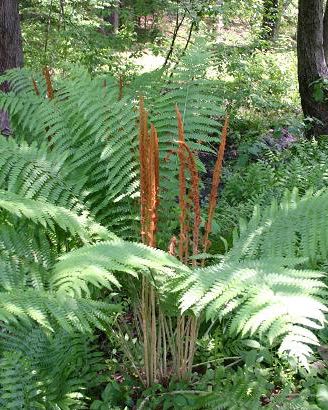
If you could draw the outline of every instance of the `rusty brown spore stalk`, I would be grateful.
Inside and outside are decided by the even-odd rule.
[[[40,96],[40,91],[39,91],[37,83],[35,79],[32,79],[33,87],[36,95],[39,96]]]
[[[199,184],[200,180],[194,156],[188,145],[186,143],[182,116],[177,105],[176,110],[178,126],[178,144],[179,142],[178,154],[180,163],[179,170],[179,194],[180,216],[180,227],[179,250],[179,259],[185,263],[188,263],[189,244],[188,233],[192,231],[192,255],[196,256],[199,252],[201,214],[199,188]],[[189,196],[193,210],[193,228],[190,227],[190,219],[188,214],[189,206],[187,198],[186,170],[188,170],[190,176],[191,182],[190,192]],[[198,265],[196,259],[193,259],[192,264],[194,266]]]
[[[48,66],[45,66],[43,70],[43,74],[46,82],[47,92],[47,97],[50,101],[51,100],[54,98],[54,91],[52,83],[50,71]]]
[[[139,136],[139,149],[140,171],[140,193],[141,215],[141,235],[143,243],[153,247],[156,247],[156,236],[158,216],[157,214],[159,203],[159,159],[158,138],[156,129],[152,123],[150,133],[148,132],[148,114],[144,108],[144,101],[141,96],[140,101],[139,115],[140,113]]]
[[[211,190],[209,201],[207,221],[205,225],[205,231],[203,241],[203,250],[205,254],[210,246],[209,236],[212,230],[212,226],[215,210],[217,205],[218,195],[218,189],[220,182],[223,162],[226,145],[227,136],[229,125],[229,116],[227,115],[225,119],[224,124],[221,135],[221,139],[216,162],[214,168],[212,179]],[[202,264],[204,267],[204,258]]]

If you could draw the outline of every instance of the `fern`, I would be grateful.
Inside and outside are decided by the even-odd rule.
[[[133,296],[144,276],[155,287],[161,302],[176,315],[175,298],[179,293],[182,312],[194,311],[200,318],[203,312],[208,320],[226,319],[230,333],[244,336],[257,333],[271,345],[279,345],[280,353],[295,356],[305,366],[313,345],[319,344],[314,331],[325,324],[325,304],[326,290],[322,280],[323,274],[313,269],[327,258],[327,191],[299,199],[295,194],[263,211],[256,209],[250,222],[242,225],[232,248],[218,265],[192,271],[165,252],[116,238],[112,231],[129,240],[139,239],[139,181],[137,139],[137,96],[145,94],[145,103],[159,136],[161,185],[160,190],[160,228],[165,225],[159,245],[164,248],[177,228],[178,198],[177,122],[174,108],[177,104],[183,116],[186,142],[194,153],[199,173],[206,171],[197,153],[216,151],[221,127],[222,101],[213,90],[213,81],[208,81],[211,52],[198,52],[204,45],[200,43],[169,73],[160,70],[151,77],[145,76],[125,86],[120,100],[116,79],[109,77],[92,77],[84,70],[74,66],[65,78],[53,78],[54,99],[47,98],[45,79],[26,70],[9,72],[5,78],[12,84],[11,93],[0,95],[0,108],[9,111],[16,140],[0,140],[0,317],[3,324],[0,335],[3,376],[0,380],[0,402],[2,407],[47,408],[48,404],[65,408],[78,406],[86,382],[78,365],[76,375],[67,370],[83,357],[83,347],[95,328],[106,330],[120,306],[112,304],[107,290],[123,287]],[[27,329],[31,332],[30,341],[39,347],[32,354],[21,341]],[[66,388],[53,387],[54,379],[68,380]],[[65,362],[64,350],[72,347],[72,362]],[[240,382],[239,397],[245,393],[244,385]],[[217,408],[231,405],[227,402],[218,402]],[[39,89],[37,94],[32,79]]]
[[[43,226],[43,227],[53,231],[56,225],[57,226],[73,235],[77,235],[86,242],[91,239],[88,227],[93,223],[84,216],[78,216],[65,208],[56,206],[45,202],[21,197],[21,196],[0,190],[0,208],[15,216],[28,218],[35,223]]]
[[[150,121],[154,123],[159,136],[160,160],[160,173],[161,177],[160,188],[159,231],[167,233],[161,237],[164,246],[166,246],[175,230],[178,212],[176,202],[178,195],[178,178],[179,162],[177,158],[177,123],[176,114],[173,108],[177,105],[182,113],[186,142],[195,155],[199,171],[201,175],[205,172],[205,166],[198,158],[198,154],[202,152],[209,152],[216,155],[222,124],[220,120],[224,114],[222,106],[222,98],[214,92],[214,80],[209,80],[208,71],[211,65],[212,54],[206,47],[203,41],[199,41],[181,61],[169,77],[165,79],[161,91],[157,94],[150,94],[145,104],[150,113]],[[167,221],[171,222],[172,226],[167,227]]]
[[[238,368],[236,372],[230,374],[224,384],[221,380],[216,380],[216,383],[213,387],[213,391],[199,396],[195,405],[190,405],[189,409],[218,409],[223,410],[227,409],[236,410],[242,408],[251,410],[260,409],[262,408],[260,397],[266,394],[270,384],[257,374],[246,369]],[[218,376],[223,371],[219,368],[217,372]]]
[[[0,319],[6,323],[19,322],[29,323],[33,321],[50,330],[54,329],[53,323],[57,324],[61,327],[69,332],[76,330],[83,332],[90,332],[95,326],[104,330],[109,314],[120,311],[120,307],[103,302],[93,301],[89,299],[79,298],[73,298],[63,292],[56,293],[33,289],[28,289],[6,292],[1,292],[0,313]]]
[[[186,56],[172,76],[163,70],[156,73],[156,87],[151,87],[149,78],[143,77],[139,83],[124,84],[123,95],[120,99],[117,81],[110,76],[92,77],[83,69],[74,67],[62,77],[52,77],[53,98],[47,98],[47,85],[44,77],[24,69],[8,72],[3,79],[11,83],[11,93],[0,95],[0,108],[9,112],[14,139],[0,140],[0,319],[2,323],[0,334],[0,359],[3,372],[0,378],[0,403],[3,408],[76,408],[86,406],[83,389],[95,376],[93,366],[86,371],[87,382],[79,365],[85,356],[83,349],[73,351],[76,342],[80,347],[96,328],[106,330],[112,318],[122,308],[112,304],[108,289],[124,287],[134,296],[140,285],[139,278],[146,276],[157,289],[162,301],[174,300],[166,291],[168,284],[175,279],[178,273],[187,275],[189,270],[174,258],[161,251],[118,239],[110,232],[119,232],[121,237],[135,240],[140,238],[139,209],[139,178],[137,97],[144,92],[151,119],[159,129],[163,179],[162,192],[162,215],[166,218],[176,216],[175,191],[171,189],[178,175],[178,168],[174,154],[166,161],[167,154],[176,149],[176,129],[175,104],[179,105],[184,117],[187,141],[195,152],[207,149],[204,143],[218,143],[220,99],[215,96],[208,81],[201,78],[206,74],[208,55],[203,61],[197,57],[198,48],[190,58]],[[193,75],[189,65],[196,67],[197,58],[197,76]],[[58,381],[63,381],[64,386],[58,388]],[[198,161],[199,168],[204,170],[202,163]]]
[[[223,114],[221,100],[213,91],[213,81],[206,80],[211,54],[201,41],[183,59],[172,74],[161,70],[152,75],[145,75],[130,84],[124,84],[123,98],[119,100],[118,81],[108,76],[92,78],[86,71],[74,66],[64,79],[53,79],[55,92],[53,100],[47,99],[45,81],[43,77],[25,70],[15,70],[7,74],[6,79],[12,84],[12,93],[0,96],[0,107],[8,111],[19,143],[32,142],[40,148],[48,142],[50,148],[43,159],[56,171],[68,189],[51,190],[46,187],[55,181],[36,169],[34,163],[25,171],[17,170],[18,188],[27,182],[31,197],[41,196],[54,204],[66,207],[83,204],[99,222],[126,239],[135,239],[139,236],[138,223],[139,206],[135,199],[139,194],[137,119],[136,101],[141,93],[146,95],[146,106],[159,134],[162,182],[161,191],[161,212],[163,224],[168,216],[174,221],[177,211],[175,203],[178,168],[175,152],[177,146],[175,105],[178,105],[183,115],[187,143],[195,153],[202,151],[216,151],[221,124],[216,120]],[[39,95],[36,95],[32,80],[37,84]],[[198,167],[205,172],[203,164],[198,160]],[[172,232],[162,240],[167,242]]]
[[[53,265],[58,255],[57,247],[58,243],[55,237],[51,238],[48,234],[37,226],[26,226],[26,224],[18,225],[14,227],[9,224],[2,224],[0,227],[0,264],[1,268],[0,283],[0,289],[6,291],[25,288],[26,286],[38,289],[45,289],[48,280],[49,270]]]
[[[167,283],[170,279],[175,277],[175,271],[178,270],[188,272],[188,268],[183,265],[173,257],[164,252],[139,244],[131,243],[119,240],[108,242],[104,242],[94,245],[83,247],[62,256],[54,269],[54,274],[50,284],[52,288],[60,292],[63,291],[72,293],[79,296],[88,292],[88,283],[98,287],[105,287],[110,288],[112,284],[120,287],[120,281],[113,273],[117,271],[119,279],[124,272],[137,278],[139,273],[147,275],[159,289],[163,283]]]
[[[219,265],[193,271],[191,276],[184,278],[182,282],[184,287],[181,305],[183,311],[191,308],[197,313],[205,311],[207,319],[215,320],[227,317],[230,321],[229,329],[232,333],[245,335],[257,333],[270,344],[280,343],[279,353],[286,353],[297,358],[303,365],[307,365],[307,360],[312,352],[311,345],[319,345],[318,340],[313,331],[324,326],[326,322],[325,315],[327,308],[325,301],[327,291],[322,279],[326,273],[304,269],[307,256],[319,262],[326,254],[327,250],[326,243],[327,221],[326,214],[327,193],[325,191],[315,196],[307,195],[299,200],[294,192],[279,206],[275,205],[261,212],[257,209],[248,225],[242,224],[239,237],[236,236],[234,246]]]
[[[299,197],[297,189],[290,193],[287,192],[284,199],[279,205],[275,202],[269,207],[261,211],[259,208],[255,208],[253,216],[248,224],[241,222],[239,238],[235,235],[237,253],[232,253],[237,256],[251,258],[258,256],[274,257],[278,256],[289,257],[302,257],[309,258],[315,263],[326,260],[328,251],[327,222],[327,202],[328,194],[327,190],[320,191],[314,195],[311,191],[306,194],[302,197]]]
[[[38,327],[28,326],[19,326],[14,328],[7,327],[0,340],[1,349],[4,352],[0,361],[0,400],[1,408],[7,409],[12,408],[54,409],[85,408],[87,400],[86,390],[91,388],[101,382],[103,378],[99,373],[104,370],[103,357],[97,350],[97,339],[80,333],[74,335],[66,333],[59,329],[54,334],[46,332]]]
[[[41,199],[57,205],[72,209],[81,209],[82,205],[78,199],[79,190],[76,188],[78,184],[72,183],[63,172],[60,164],[62,160],[58,157],[48,153],[45,144],[37,148],[36,144],[29,146],[25,143],[19,144],[11,139],[9,140],[2,138],[0,141],[0,169],[1,173],[0,180],[0,188],[33,199]]]

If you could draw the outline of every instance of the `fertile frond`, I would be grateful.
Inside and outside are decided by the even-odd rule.
[[[179,169],[179,162],[177,157],[178,145],[178,134],[175,107],[177,106],[180,112],[184,130],[185,141],[187,145],[195,155],[198,170],[201,176],[205,169],[204,164],[198,159],[198,154],[202,152],[210,152],[215,156],[221,130],[220,120],[224,112],[220,96],[216,95],[213,88],[213,81],[208,80],[207,71],[210,65],[211,52],[206,49],[206,45],[202,43],[197,43],[178,65],[171,75],[164,83],[160,94],[153,95],[146,99],[146,104],[150,112],[150,119],[154,124],[158,132],[161,164],[160,170],[161,178],[161,188],[160,192],[161,198],[159,210],[160,214],[159,219],[160,224],[166,225],[167,220],[173,221],[177,219],[176,199],[179,195],[178,181]],[[173,224],[168,237],[163,238],[167,243],[176,228]],[[167,228],[162,230],[168,232]]]

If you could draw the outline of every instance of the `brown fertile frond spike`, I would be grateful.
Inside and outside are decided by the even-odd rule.
[[[36,81],[33,79],[32,80],[33,85],[35,92],[35,94],[38,96],[40,96],[40,92],[37,85]]]
[[[218,197],[218,189],[220,182],[222,167],[226,145],[227,136],[229,125],[229,117],[227,114],[224,124],[221,135],[221,140],[219,148],[216,162],[214,168],[212,179],[211,193],[210,193],[208,213],[207,222],[205,226],[205,231],[204,235],[203,248],[205,254],[210,244],[209,237],[212,230],[212,224]],[[204,259],[201,264],[204,265]]]
[[[119,80],[119,91],[118,100],[121,100],[123,97],[123,88],[124,84],[123,81],[123,77],[124,76],[120,75]]]
[[[140,171],[140,194],[141,216],[141,231],[142,241],[150,246],[155,247],[156,243],[157,219],[158,221],[157,213],[159,202],[159,156],[158,137],[156,129],[152,123],[151,127],[151,131],[149,136],[148,127],[148,114],[144,108],[144,101],[143,97],[140,97],[139,114],[139,149]]]
[[[159,157],[158,140],[157,131],[152,123],[151,130],[149,135],[148,128],[148,115],[144,107],[144,99],[140,96],[139,111],[139,148],[140,170],[140,195],[141,217],[141,231],[142,241],[149,246],[156,247],[157,212],[159,201]],[[158,364],[157,349],[158,338],[157,337],[157,326],[156,319],[157,311],[156,294],[154,288],[147,279],[143,276],[141,290],[141,320],[143,336],[144,364],[145,371],[146,385],[149,386],[157,380],[158,373],[157,368]]]
[[[193,241],[193,256],[196,256],[198,254],[199,246],[199,236],[201,220],[200,196],[199,191],[199,181],[200,181],[198,172],[197,167],[193,153],[185,142],[179,142],[187,152],[187,164],[188,168],[191,178],[191,199],[193,206],[194,213],[193,234],[192,243]],[[193,259],[192,263],[195,267],[197,264],[197,260]]]
[[[52,100],[54,97],[54,92],[49,69],[46,65],[43,70],[43,74],[45,78],[47,89],[47,96],[49,100]]]
[[[179,189],[180,223],[179,248],[179,256],[180,260],[186,262],[186,248],[188,248],[188,243],[187,234],[188,230],[187,219],[187,209],[186,194],[187,190],[186,185],[186,175],[185,177],[186,164],[185,151],[183,147],[183,144],[185,141],[183,122],[181,114],[177,105],[175,108],[176,112],[178,125],[178,138],[179,145],[178,149],[179,165]]]
[[[149,232],[149,246],[156,247],[156,237],[155,237],[157,229],[157,211],[159,203],[159,197],[158,193],[159,189],[159,158],[158,137],[156,129],[152,123],[151,125],[151,129],[149,149],[149,154],[150,164],[149,168],[150,190],[150,206],[149,210],[150,214],[149,217],[150,221]]]

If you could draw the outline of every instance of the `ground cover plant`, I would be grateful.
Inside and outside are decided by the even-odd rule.
[[[295,48],[292,39],[295,29],[297,5],[292,2],[247,1],[237,7],[236,1],[170,1],[166,2],[30,1],[20,4],[26,65],[1,71],[0,114],[0,267],[0,407],[6,409],[261,409],[328,409],[327,256],[328,250],[327,151],[325,137],[318,134],[318,120],[302,116],[298,92]],[[151,67],[147,72],[138,65],[139,53],[150,56]]]

